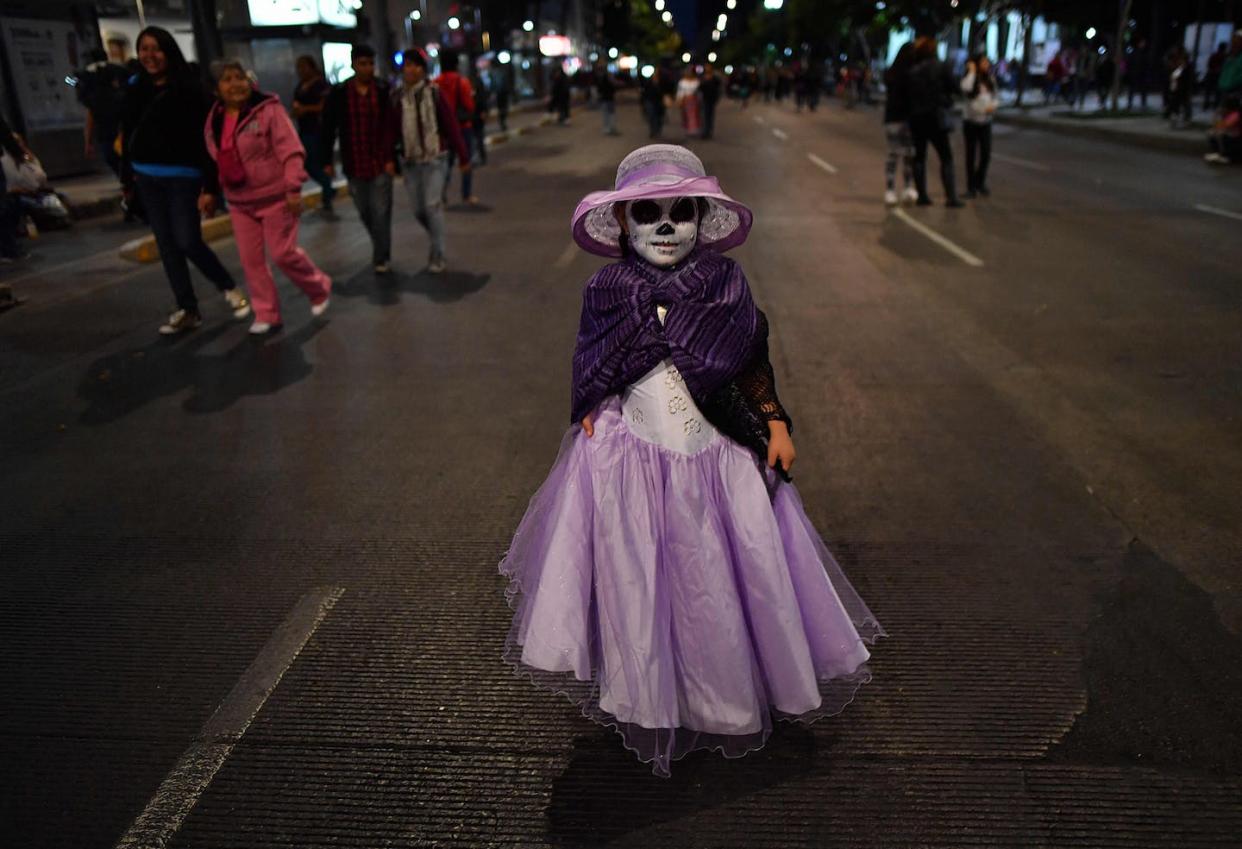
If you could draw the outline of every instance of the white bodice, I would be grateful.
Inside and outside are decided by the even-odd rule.
[[[675,452],[688,455],[696,453],[713,441],[719,433],[706,419],[698,408],[686,387],[682,376],[670,359],[666,359],[625,390],[621,396],[622,411],[627,428],[638,438]],[[659,317],[662,324],[666,314],[665,307],[659,307]]]

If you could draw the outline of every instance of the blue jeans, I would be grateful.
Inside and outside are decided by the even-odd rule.
[[[322,188],[322,197],[321,204],[323,209],[331,210],[335,192],[332,183],[332,178],[325,173],[320,144],[320,133],[316,131],[301,131],[299,136],[306,153],[304,165],[309,177]]]
[[[441,259],[445,254],[445,226],[442,190],[449,164],[448,154],[442,154],[425,164],[408,161],[404,164],[404,180],[414,216],[428,232],[431,240],[431,255]]]
[[[198,313],[198,302],[192,284],[187,260],[192,262],[222,293],[236,287],[232,277],[202,238],[200,214],[197,205],[201,184],[200,179],[183,177],[154,177],[136,174],[136,186],[160,252],[160,257],[178,307],[192,313]]]
[[[442,198],[447,201],[448,190],[451,183],[454,167],[457,163],[457,156],[454,150],[449,150],[447,166],[445,171],[442,194]],[[472,188],[473,184],[473,171],[467,171],[462,174],[462,201],[468,200],[473,194]],[[462,133],[468,153],[473,149],[473,129],[469,127],[462,127]]]
[[[616,126],[616,106],[615,101],[600,101],[600,106],[603,125],[603,131],[607,134],[612,135],[617,133]]]
[[[350,178],[349,183],[351,194],[361,220],[370,235],[373,247],[373,264],[387,263],[391,257],[392,177],[385,172],[370,180],[362,180]]]

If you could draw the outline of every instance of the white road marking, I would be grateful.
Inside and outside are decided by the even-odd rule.
[[[997,153],[993,153],[992,158],[1002,162],[1040,172],[1050,172],[1052,169],[1047,166],[1037,162]]]
[[[569,266],[576,257],[580,249],[575,242],[571,241],[553,263],[554,268],[563,269]]]
[[[788,134],[780,128],[773,128],[772,132],[775,137],[783,141],[788,139]]]
[[[765,118],[758,115],[754,115],[753,119],[757,124],[764,125],[767,123]]]
[[[808,159],[813,163],[830,174],[834,174],[838,173],[838,169],[813,153],[808,153]]]
[[[321,587],[304,595],[203,727],[195,740],[175,765],[147,805],[117,844],[117,849],[161,849],[169,843],[281,679],[314,632],[346,590],[340,587]]]
[[[1203,204],[1196,204],[1195,209],[1203,212],[1233,219],[1242,221],[1242,214],[1223,209],[1216,207]]]
[[[956,256],[969,266],[976,267],[981,267],[985,264],[981,259],[957,245],[931,228],[911,217],[902,209],[896,209],[892,214],[918,232]]]

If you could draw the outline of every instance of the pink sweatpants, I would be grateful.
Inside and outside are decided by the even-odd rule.
[[[328,297],[331,289],[331,279],[313,263],[298,243],[299,218],[291,213],[283,199],[261,206],[231,204],[229,208],[234,234],[257,321],[280,324],[280,307],[275,283],[265,255],[269,254],[278,268],[307,295],[313,305],[320,303]]]

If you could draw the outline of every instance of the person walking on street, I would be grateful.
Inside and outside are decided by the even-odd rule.
[[[557,124],[566,125],[570,120],[570,80],[562,68],[558,66],[553,71],[551,79],[551,92],[549,101],[548,112],[557,114]]]
[[[1208,58],[1203,85],[1204,94],[1203,107],[1205,111],[1220,105],[1219,83],[1224,64],[1228,56],[1228,44],[1222,41],[1214,53]]]
[[[210,156],[216,161],[223,194],[228,201],[234,236],[254,306],[255,320],[249,332],[258,336],[281,329],[280,301],[266,255],[309,298],[312,315],[319,316],[327,309],[332,280],[312,262],[298,243],[299,221],[303,206],[301,188],[306,179],[305,152],[295,130],[277,95],[256,91],[240,61],[222,61],[213,67],[218,99],[204,125],[204,138]]]
[[[885,169],[886,186],[885,199],[886,206],[896,206],[901,200],[910,205],[918,199],[913,176],[913,146],[909,124],[908,77],[914,58],[914,47],[912,42],[906,42],[898,51],[884,78],[886,94],[884,117],[884,127],[887,146]],[[904,189],[900,199],[897,193],[896,176],[899,163],[901,167]]]
[[[245,319],[251,312],[249,302],[211,248],[203,241],[200,218],[212,210],[212,198],[219,193],[216,168],[205,146],[202,130],[209,108],[208,96],[169,31],[152,25],[141,32],[137,41],[138,57],[143,69],[127,90],[122,126],[122,185],[127,196],[137,194],[149,220],[177,306],[158,331],[165,335],[176,335],[201,325],[199,306],[187,265],[190,261],[221,291],[235,319]]]
[[[1143,111],[1147,111],[1147,99],[1150,82],[1150,59],[1148,45],[1146,39],[1140,38],[1133,48],[1126,60],[1125,79],[1127,86],[1127,111],[1132,110],[1136,93],[1140,101],[1140,107]]]
[[[663,92],[660,85],[658,71],[649,77],[643,78],[640,87],[640,103],[648,124],[650,139],[657,139],[662,133],[666,110]]]
[[[1171,129],[1179,129],[1189,126],[1193,107],[1193,96],[1196,77],[1189,55],[1185,48],[1179,45],[1173,48],[1168,59],[1169,71],[1165,96],[1164,118],[1169,121]]]
[[[702,99],[703,115],[703,139],[711,139],[714,134],[714,127],[716,110],[721,96],[722,80],[711,63],[707,63],[704,67],[703,75],[700,81],[700,95]]]
[[[296,67],[299,80],[292,97],[291,113],[297,122],[298,137],[305,151],[305,168],[311,179],[320,185],[322,191],[320,208],[325,217],[335,217],[333,207],[335,190],[325,168],[322,151],[322,115],[331,87],[321,72],[315,59],[307,54],[297,58]]]
[[[604,135],[619,135],[616,125],[616,104],[615,100],[616,84],[603,61],[597,65],[595,82],[602,119]]]
[[[990,60],[985,54],[980,53],[967,63],[967,71],[961,82],[961,90],[966,98],[966,109],[963,124],[966,152],[967,187],[966,198],[972,199],[979,195],[986,196],[990,193],[986,184],[987,171],[991,154],[993,116],[999,105],[996,81],[993,75]]]
[[[676,101],[681,113],[684,132],[687,138],[698,137],[702,131],[700,82],[693,65],[689,64],[685,67],[683,75],[677,86]]]
[[[958,90],[958,85],[946,65],[937,58],[935,40],[928,36],[920,36],[915,43],[915,63],[906,78],[907,100],[910,112],[911,132],[915,150],[914,173],[919,197],[916,204],[924,206],[932,203],[927,193],[926,178],[927,148],[929,144],[935,148],[939,159],[941,176],[947,207],[954,208],[963,206],[956,193],[954,166],[949,134],[952,118],[951,112],[953,97]]]
[[[321,141],[321,154],[327,176],[334,176],[332,154],[338,135],[341,141],[341,160],[359,216],[370,236],[373,248],[373,266],[376,273],[387,274],[391,269],[391,219],[393,178],[396,172],[395,149],[396,145],[390,86],[375,76],[375,50],[367,45],[356,45],[352,52],[353,77],[333,87],[324,108]]]
[[[474,111],[472,117],[473,131],[471,135],[472,147],[471,151],[472,157],[471,164],[487,166],[486,124],[491,105],[491,94],[486,80],[476,71],[471,78],[471,83],[473,87]]]
[[[111,62],[103,50],[95,50],[90,53],[91,62],[78,76],[78,99],[87,112],[84,130],[84,152],[87,159],[102,158],[109,169],[120,178],[120,156],[116,147],[125,102],[127,82],[131,74],[122,63]]]
[[[1235,32],[1231,40],[1229,56],[1223,61],[1218,87],[1218,91],[1222,100],[1231,95],[1242,95],[1242,29]]]
[[[461,132],[466,141],[467,150],[472,149],[474,132],[473,121],[475,107],[473,89],[469,81],[458,72],[459,55],[453,50],[442,50],[440,54],[441,73],[435,81],[441,96],[453,112],[461,128]],[[461,189],[463,202],[476,207],[480,202],[473,192],[473,170],[463,168]],[[449,148],[449,166],[445,174],[445,180],[442,190],[442,200],[446,201],[452,177],[452,169],[457,157],[456,151]]]
[[[501,71],[492,78],[499,126],[502,132],[508,132],[507,121],[510,107],[511,93],[509,85],[507,69],[502,66]]]
[[[463,172],[471,169],[471,160],[456,117],[436,85],[428,80],[428,57],[416,46],[404,52],[402,71],[403,82],[395,98],[401,157],[405,185],[415,219],[428,231],[431,242],[427,269],[434,274],[442,273],[446,266],[445,228],[443,190],[454,154]]]

